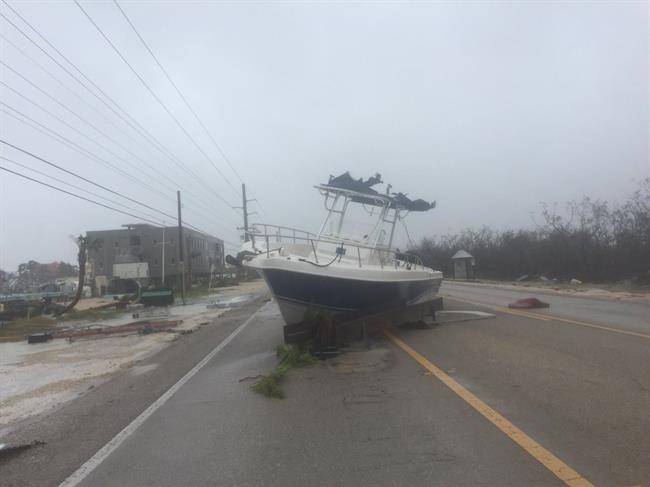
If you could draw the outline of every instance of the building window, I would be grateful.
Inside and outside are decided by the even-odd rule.
[[[152,240],[153,245],[156,245],[157,244],[157,240],[155,239]]]
[[[103,262],[99,262],[99,269],[102,270],[103,270],[104,267]]]
[[[130,239],[130,245],[135,246],[136,246],[141,244],[141,241],[140,236],[136,235],[131,235],[129,241]]]
[[[119,246],[119,242],[117,241],[114,242],[114,247],[118,248]]]
[[[158,265],[158,260],[156,257],[154,260],[154,265]]]
[[[171,259],[171,264],[175,264],[175,259],[173,256]]]

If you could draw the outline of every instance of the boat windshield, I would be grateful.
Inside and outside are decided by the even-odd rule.
[[[382,204],[381,200],[372,204],[356,201],[353,193],[342,191],[327,191],[323,192],[325,199],[325,217],[319,233],[320,238],[334,239],[352,243],[356,243],[374,248],[389,248],[396,218],[396,210],[390,208],[388,203]]]

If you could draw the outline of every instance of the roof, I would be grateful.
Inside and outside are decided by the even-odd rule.
[[[460,250],[454,254],[451,258],[454,259],[473,258],[473,256],[466,251],[464,250]]]

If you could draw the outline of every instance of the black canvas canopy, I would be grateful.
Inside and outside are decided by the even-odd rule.
[[[366,204],[372,204],[376,205],[380,202],[389,202],[393,208],[396,207],[410,211],[427,211],[434,208],[436,204],[435,201],[430,203],[422,199],[411,200],[406,194],[399,192],[388,195],[382,194],[373,189],[371,187],[382,182],[380,173],[378,173],[364,181],[363,178],[357,179],[352,178],[348,171],[338,176],[330,176],[328,183],[322,186],[327,187],[352,191],[359,194],[351,196],[353,201]]]

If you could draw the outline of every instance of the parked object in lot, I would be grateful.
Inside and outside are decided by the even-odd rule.
[[[169,288],[158,288],[146,290],[141,292],[140,303],[146,306],[167,306],[173,304],[174,300],[174,294],[173,289]]]
[[[352,179],[348,172],[316,187],[325,199],[326,215],[318,234],[266,224],[255,224],[249,231],[250,241],[245,244],[237,259],[228,259],[256,270],[262,275],[278,303],[286,324],[300,323],[309,308],[320,309],[333,315],[358,314],[385,306],[410,305],[428,300],[436,295],[442,279],[442,273],[424,266],[417,256],[401,252],[393,247],[396,226],[412,211],[426,211],[435,207],[435,203],[409,199],[402,193],[379,193],[371,187],[382,182],[379,175],[365,181]]]
[[[27,342],[30,344],[40,343],[44,343],[52,339],[52,335],[49,333],[34,333],[36,334],[32,334],[27,337]]]

